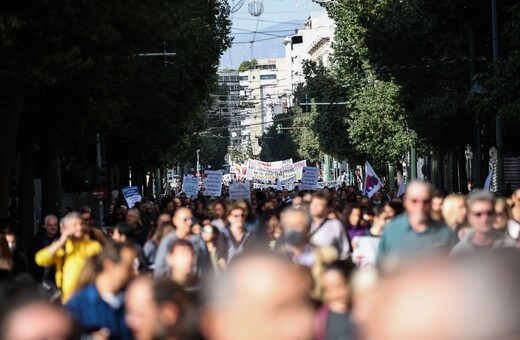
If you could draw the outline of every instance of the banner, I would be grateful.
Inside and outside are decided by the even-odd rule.
[[[293,167],[295,175],[296,181],[300,180],[302,179],[302,175],[303,167],[307,166],[307,162],[306,160],[302,160],[293,164]]]
[[[302,189],[305,190],[311,190],[313,191],[317,189],[318,184],[319,168],[315,167],[307,167],[307,166],[303,168],[302,175]]]
[[[222,172],[218,171],[206,170],[204,173],[203,186],[204,184],[203,195],[206,196],[211,196],[220,197],[222,193],[222,188],[223,176]]]
[[[277,190],[277,184],[269,184],[257,183],[253,183],[253,188],[256,189],[260,189],[271,188]],[[292,191],[297,184],[298,186],[298,183],[286,183],[288,184],[284,184],[282,189],[284,188],[289,190]]]
[[[340,181],[334,181],[318,182],[317,187],[318,188],[322,189],[326,187],[331,188],[341,188],[342,184],[342,181],[338,180]]]
[[[200,177],[194,176],[184,176],[184,178],[182,186],[182,192],[183,192],[189,197],[196,197],[198,194],[200,186]]]
[[[240,182],[235,181],[235,182],[230,183],[229,188],[229,198],[231,202],[238,201],[236,200],[243,199],[249,202],[251,201],[251,194],[250,181]]]
[[[370,198],[377,192],[379,191],[382,185],[378,177],[368,162],[366,162],[366,167],[365,188],[365,194]]]
[[[396,195],[398,198],[402,197],[405,193],[406,189],[406,185],[404,175],[401,179],[401,181]]]
[[[354,250],[352,256],[353,262],[361,269],[367,269],[375,267],[376,262],[376,258],[379,245],[381,238],[377,237],[367,236],[360,236],[355,238],[357,241],[357,246]]]
[[[126,187],[121,189],[121,190],[129,208],[132,208],[136,203],[140,203],[142,199],[142,197],[137,186],[133,186],[131,187]]]
[[[283,161],[270,162],[266,162],[255,160],[250,159],[247,166],[246,177],[247,180],[253,180],[253,178],[256,178],[255,182],[263,177],[270,176],[269,174],[273,171],[278,170],[292,171],[292,159],[283,160]],[[273,175],[271,179],[277,180],[275,179],[282,176]]]

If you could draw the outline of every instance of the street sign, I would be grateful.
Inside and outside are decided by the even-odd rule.
[[[92,195],[94,199],[99,201],[104,200],[105,200],[107,196],[107,192],[106,188],[102,187],[97,187],[99,188],[93,188],[92,191]]]

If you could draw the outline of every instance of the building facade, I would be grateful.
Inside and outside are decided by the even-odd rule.
[[[293,94],[298,84],[304,82],[303,65],[305,60],[311,60],[317,62],[321,62],[327,68],[330,64],[330,57],[333,52],[332,44],[334,40],[335,24],[333,20],[325,12],[311,14],[302,29],[297,30],[296,34],[289,36],[284,40],[287,77],[289,81],[288,104],[291,107],[294,99]]]
[[[240,78],[241,114],[243,117],[241,134],[243,139],[251,149],[251,153],[254,158],[258,157],[261,151],[260,142],[262,135],[273,125],[276,120],[276,115],[282,113],[287,106],[286,96],[289,83],[286,77],[286,63],[284,58],[274,58],[272,59],[258,59],[254,68],[244,72],[240,72]]]

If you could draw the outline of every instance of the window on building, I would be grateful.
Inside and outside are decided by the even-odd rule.
[[[268,75],[261,75],[260,78],[262,80],[276,80],[277,78],[276,79],[276,74],[272,74]]]
[[[248,80],[248,76],[240,76],[240,81],[247,81]]]

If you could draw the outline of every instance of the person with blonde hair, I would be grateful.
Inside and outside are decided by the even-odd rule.
[[[518,239],[514,236],[518,234],[518,233],[515,227],[516,222],[512,218],[511,208],[506,198],[500,197],[496,199],[495,208],[495,215],[493,225],[494,229],[498,230],[503,232],[505,237],[511,239]]]
[[[460,241],[464,236],[467,231],[467,220],[466,216],[467,214],[466,201],[465,197],[461,194],[449,194],[444,200],[442,211],[442,216],[445,222],[456,234]]]

